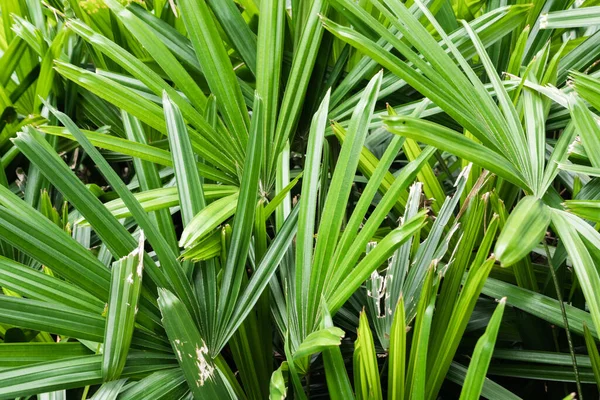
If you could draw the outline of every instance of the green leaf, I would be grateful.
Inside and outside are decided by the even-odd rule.
[[[181,369],[179,368],[173,368],[162,371],[155,372],[140,380],[133,385],[128,385],[124,391],[120,393],[119,398],[126,400],[142,400],[147,397],[160,398],[166,396],[175,398],[179,398],[189,391]]]
[[[102,373],[104,381],[111,381],[119,378],[125,365],[126,360],[134,329],[135,319],[138,309],[138,304],[141,288],[143,265],[144,243],[145,239],[142,231],[140,236],[139,247],[127,256],[113,263],[111,273],[111,285],[109,295],[104,338]]]
[[[90,312],[101,313],[104,307],[104,302],[78,287],[48,274],[38,271],[9,259],[0,256],[0,286],[32,299],[61,304]]]
[[[107,101],[124,110],[146,124],[160,132],[166,135],[166,127],[162,109],[156,104],[146,99],[134,91],[112,80],[102,76],[66,63],[57,62],[55,68],[60,74]],[[230,158],[217,147],[200,135],[194,135],[195,150],[205,159],[235,176],[236,171],[229,162],[223,162]]]
[[[344,278],[336,289],[332,291],[326,299],[333,314],[345,303],[358,288],[371,274],[376,269],[393,254],[396,249],[410,238],[422,228],[426,223],[426,211],[423,210],[401,226],[395,229],[383,238],[377,245],[374,250],[370,251]]]
[[[220,23],[235,47],[245,62],[248,69],[254,73],[257,68],[257,51],[256,36],[242,16],[233,0],[208,0],[209,5]]]
[[[330,347],[339,346],[345,334],[342,329],[335,327],[328,327],[313,332],[307,336],[296,350],[293,355],[294,360],[313,355],[313,354],[321,352]]]
[[[181,267],[174,250],[169,246],[165,239],[154,225],[139,203],[121,179],[104,158],[85,136],[68,116],[52,107],[47,105],[51,111],[70,131],[77,139],[86,152],[94,161],[103,175],[131,211],[134,218],[146,235],[161,263],[161,268],[170,283],[167,287],[172,287],[182,298],[185,303],[198,319],[199,307],[190,283]]]
[[[271,279],[277,268],[286,254],[292,242],[296,235],[300,205],[298,205],[292,211],[285,221],[271,245],[267,251],[235,305],[234,311],[219,345],[219,350],[223,347],[251,311]]]
[[[238,202],[233,222],[233,230],[225,264],[223,271],[222,282],[219,295],[218,304],[220,322],[220,337],[222,337],[232,314],[238,297],[245,269],[253,229],[259,185],[264,133],[264,116],[262,108],[262,100],[255,95],[252,123],[242,176]]]
[[[483,336],[477,341],[462,389],[460,399],[464,400],[479,399],[481,394],[489,364],[491,360],[494,349],[504,310],[506,299],[503,297],[500,301],[490,320]]]
[[[27,133],[22,133],[13,141],[22,151],[59,190],[90,224],[115,259],[128,255],[136,246],[136,241],[123,225],[108,211],[94,194],[81,182],[47,142],[33,129],[29,129]],[[34,227],[28,229],[27,241],[19,241],[24,245],[29,242],[27,249],[35,252],[35,258],[74,283],[90,281],[89,285],[81,286],[105,302],[108,296],[110,273],[99,260],[79,244],[68,246],[73,240],[62,230],[45,218],[41,218],[41,222],[35,221]],[[162,272],[147,254],[144,263],[147,273],[155,284],[165,286],[169,284]],[[68,270],[80,264],[84,259],[97,265],[90,271],[98,270],[94,275],[100,274],[100,278],[93,278],[87,274],[81,274],[81,267],[72,272]],[[16,196],[10,193],[11,204],[10,210],[22,210],[17,213],[33,215]],[[158,323],[158,311],[155,306],[149,306],[152,311],[149,315],[155,327]],[[43,227],[43,231],[36,236],[29,234]],[[43,242],[55,242],[49,247],[44,247]],[[11,227],[11,236],[18,231]],[[0,193],[4,193],[6,189],[0,188]],[[47,235],[57,229],[55,234]],[[83,270],[93,268],[86,266]],[[144,326],[150,326],[144,322]],[[48,228],[43,226],[49,224]]]
[[[423,285],[423,291],[418,301],[413,337],[406,375],[405,398],[424,398],[426,392],[427,364],[426,362],[428,355],[430,332],[439,280],[435,283],[434,279],[436,275],[436,262],[433,262],[428,268]]]
[[[354,377],[356,396],[357,399],[382,399],[381,384],[373,338],[367,317],[364,311],[360,313],[359,323],[355,345],[353,362],[354,368]]]
[[[508,305],[513,306],[544,320],[554,325],[564,328],[564,323],[559,303],[554,299],[532,291],[492,278],[488,278],[482,290],[482,294],[495,298],[506,297]],[[565,307],[570,330],[583,336],[583,324],[593,325],[591,314],[568,304],[565,304]],[[596,333],[592,331],[593,336],[598,338]]]
[[[316,243],[310,273],[310,279],[307,299],[301,304],[308,309],[301,308],[298,312],[309,325],[304,327],[303,335],[310,333],[317,321],[318,307],[324,291],[326,278],[330,273],[330,266],[344,217],[345,209],[343,205],[347,203],[356,169],[358,165],[359,155],[368,131],[368,126],[372,116],[379,88],[381,84],[382,71],[371,79],[362,99],[352,116],[348,132],[339,155],[337,166],[334,170],[320,220]]]
[[[505,179],[524,189],[528,189],[528,186],[520,172],[503,156],[472,140],[459,133],[435,123],[409,117],[397,116],[384,117],[385,125],[392,133],[407,137],[434,146],[487,169]]]
[[[566,163],[559,163],[558,166],[559,169],[577,174],[582,174],[596,177],[600,176],[600,168],[595,167],[591,167],[583,165]]]
[[[572,213],[582,218],[598,223],[600,223],[600,200],[566,200],[564,203],[565,208]]]
[[[216,97],[218,106],[225,123],[238,143],[244,148],[248,140],[248,129],[250,124],[248,114],[241,90],[237,80],[231,63],[205,0],[194,1],[190,0],[179,0],[182,18],[211,91]]]
[[[584,330],[584,336],[588,353],[591,361],[592,370],[593,370],[597,386],[600,388],[600,355],[595,340],[585,322],[583,326]]]
[[[24,342],[26,343],[3,343],[0,347],[0,359],[3,369],[17,367],[51,361],[56,361],[65,358],[70,358],[83,356],[92,354],[90,350],[82,344],[77,342],[41,343]]]
[[[596,77],[593,76],[575,72],[576,71],[570,71],[570,74],[572,77],[577,94],[584,98],[588,102],[597,110],[600,110],[600,80]],[[568,97],[563,95],[564,97]]]
[[[480,294],[495,261],[494,257],[491,257],[482,262],[478,260],[474,264],[469,271],[461,293],[457,301],[451,318],[442,340],[437,348],[433,348],[429,356],[429,366],[430,370],[427,381],[427,393],[431,396],[435,396],[438,392],[442,384],[460,341],[475,306],[476,301]]]
[[[296,240],[295,279],[295,305],[299,316],[304,315],[308,312],[307,305],[311,272],[317,211],[317,198],[319,186],[320,165],[323,150],[324,136],[326,126],[330,92],[328,90],[319,108],[312,118],[306,154],[306,158],[302,186],[302,200],[298,206],[299,211],[298,235]],[[302,317],[298,323],[303,324]]]
[[[266,137],[264,143],[265,148],[264,157],[265,162],[269,163],[273,158],[277,159],[277,151],[267,144],[272,143],[275,137],[275,131],[279,106],[283,52],[284,48],[285,12],[286,2],[282,0],[275,0],[270,2],[260,3],[260,15],[258,27],[258,40],[256,57],[257,61],[256,70],[256,91],[263,100],[265,119],[265,125]]]
[[[5,187],[0,185],[0,201],[3,205],[0,209],[0,236],[9,243],[34,258],[99,299],[103,301],[108,300],[109,279],[109,271],[88,251],[80,244],[75,241],[64,231],[40,214]],[[41,139],[48,147],[50,146],[45,140]]]
[[[587,107],[581,98],[577,96],[571,96],[569,99],[569,107],[573,121],[577,131],[581,137],[581,141],[585,149],[591,163],[594,168],[600,168],[600,129],[594,115]]]
[[[223,245],[221,237],[221,233],[219,230],[215,230],[212,234],[203,239],[182,252],[180,256],[183,260],[200,261],[208,260],[214,257],[216,257],[222,254]],[[203,282],[206,283],[210,283],[211,287],[213,286],[212,282]]]
[[[19,61],[21,60],[22,56],[27,49],[27,43],[16,35],[12,40],[0,59],[0,85],[6,86],[10,79],[12,74],[19,65]]]
[[[600,24],[600,7],[581,7],[547,13],[540,15],[540,29],[578,28],[583,27],[592,26]]]
[[[416,159],[405,166],[400,172],[375,208],[352,244],[348,249],[347,254],[340,254],[343,258],[335,267],[332,280],[328,278],[328,292],[336,290],[340,285],[349,275],[361,256],[365,251],[367,245],[372,239],[377,230],[388,214],[397,203],[398,198],[414,180],[419,170],[428,160],[433,154],[435,150],[433,147],[427,147]],[[363,282],[368,276],[364,277]]]
[[[121,390],[126,383],[127,379],[120,379],[118,380],[110,381],[103,384],[94,395],[90,400],[116,400]]]
[[[179,245],[182,247],[189,248],[202,239],[218,226],[223,223],[230,217],[235,214],[238,206],[239,193],[235,193],[227,196],[213,202],[204,208],[190,219],[181,235]]]
[[[308,15],[302,26],[301,35],[294,48],[294,55],[285,90],[282,100],[273,143],[274,155],[278,155],[296,128],[317,56],[324,29],[319,20],[319,14],[326,14],[328,7],[328,2],[324,0],[317,0],[306,4]],[[277,158],[272,157],[268,176],[272,174]]]
[[[281,365],[277,370],[273,372],[270,382],[269,398],[273,400],[284,400],[287,395],[287,390],[286,381],[283,374],[283,369],[285,366],[287,370],[287,360],[281,364]]]
[[[570,218],[576,218],[560,210],[552,209],[552,222],[571,259],[573,266],[590,312],[595,329],[596,337],[600,331],[600,299],[596,294],[596,289],[600,284],[600,276],[592,258],[577,230],[574,226]]]
[[[4,398],[12,398],[63,389],[75,388],[102,383],[101,368],[101,355],[91,355],[89,356],[77,357],[59,361],[46,362],[24,367],[0,371],[0,396]],[[172,368],[176,365],[173,357],[155,353],[137,352],[129,355],[122,377],[132,377]]]
[[[354,395],[353,390],[346,369],[341,351],[339,346],[334,346],[323,350],[323,361],[328,391],[331,398],[335,400],[344,400],[342,399],[354,400]],[[326,305],[323,305],[324,312],[323,325],[325,328],[329,328],[333,327],[333,322]]]
[[[184,226],[188,225],[194,216],[206,206],[203,190],[196,165],[196,161],[192,149],[191,143],[185,123],[177,105],[171,101],[166,92],[163,92],[163,104],[168,134],[169,141],[177,184],[179,199]]]
[[[46,99],[50,93],[53,85],[54,77],[55,72],[53,68],[53,61],[59,57],[65,42],[68,40],[69,32],[64,26],[55,37],[50,46],[43,56],[35,90],[35,94],[33,108],[35,111],[39,110],[41,103],[41,99]]]
[[[221,243],[208,240],[212,246],[206,246],[205,241],[198,243],[204,235],[201,231],[201,227],[196,225],[199,221],[195,218],[215,211],[214,206],[209,211],[206,207],[206,199],[201,178],[196,167],[196,158],[193,152],[190,138],[183,118],[176,104],[171,101],[166,93],[163,93],[163,104],[172,156],[184,231],[181,236],[180,240],[184,240],[184,236],[190,231],[190,226],[194,226],[195,239],[191,238],[190,247],[181,255],[186,259],[190,258],[194,260],[209,259],[212,254],[221,250]],[[212,344],[213,337],[209,333],[213,329],[216,304],[217,290],[216,268],[214,262],[210,261],[205,265],[200,267],[198,273],[198,277],[202,284],[195,287],[199,296],[200,320],[200,331],[207,336],[207,340]],[[229,203],[231,214],[218,215],[216,224],[220,224],[234,212],[237,205],[237,198]],[[194,264],[188,262],[183,264],[189,275],[193,274]],[[208,233],[217,226],[208,224],[203,232]],[[217,214],[223,210],[216,209]],[[201,246],[202,252],[198,252]]]
[[[482,392],[482,396],[488,399],[520,400],[521,398],[511,392],[488,378],[485,378]],[[454,382],[460,385],[463,383],[467,373],[467,368],[455,362],[454,361],[451,365],[446,378],[450,381]]]
[[[3,308],[0,312],[0,322],[24,328],[42,331],[101,343],[104,339],[105,320],[100,314],[92,313],[57,304],[50,304],[35,300],[6,296],[0,296],[0,304]],[[145,349],[154,349],[160,351],[169,351],[162,338],[138,329],[134,334],[132,341],[133,347]]]
[[[105,0],[105,4],[113,11],[115,15],[123,24],[140,42],[146,51],[150,53],[154,61],[158,63],[180,90],[184,92],[193,105],[194,104],[202,111],[206,104],[206,97],[194,80],[174,57],[169,50],[154,34],[151,29],[131,12],[124,7],[116,0]],[[120,57],[123,62],[126,58],[119,54],[113,49],[116,47],[104,42],[104,45],[110,47],[111,51],[102,50],[105,54],[112,58]],[[87,39],[91,41],[96,48],[102,49],[100,46],[101,40],[90,31],[84,38],[92,36],[93,40]],[[153,79],[158,81],[156,74],[149,73],[133,59],[129,62],[152,77]],[[155,89],[154,93],[160,96],[160,89]],[[163,89],[170,87],[163,84]]]
[[[150,145],[134,142],[121,138],[95,132],[86,130],[81,130],[94,146],[134,157],[157,164],[165,166],[172,166],[171,154],[167,151]],[[216,181],[231,184],[236,182],[230,176],[210,166],[197,162],[196,166],[200,174],[205,177]],[[40,126],[39,131],[49,134],[59,136],[74,141],[76,140],[65,127]]]
[[[162,115],[162,111],[159,106],[144,98],[130,89],[107,78],[64,62],[59,61],[55,61],[55,69],[61,75],[95,94],[101,98],[128,112],[153,128],[165,133],[164,121]]]
[[[163,317],[163,323],[172,347],[189,387],[195,398],[202,399],[224,399],[233,398],[224,383],[220,372],[212,360],[205,342],[200,336],[192,317],[182,302],[172,293],[165,289],[159,289],[158,303]]]
[[[177,187],[164,187],[164,188],[148,190],[134,193],[134,196],[146,212],[162,209],[166,209],[180,205],[180,197]],[[211,184],[204,184],[203,189],[206,200],[218,200],[238,193],[238,188],[234,186],[219,185]],[[119,219],[129,217],[132,215],[122,199],[119,198],[103,204],[114,217]],[[87,226],[90,224],[82,217],[74,222],[80,226]]]
[[[302,178],[303,174],[301,171],[295,178],[279,191],[277,193],[271,200],[264,208],[264,213],[265,219],[271,216],[271,215],[285,200],[289,198],[289,194],[291,190],[295,187],[298,181]]]
[[[161,188],[163,185],[157,167],[152,163],[134,158],[133,162],[137,180],[141,190],[147,190]],[[177,242],[174,225],[169,210],[161,209],[149,214],[150,218],[166,241],[169,246],[176,251],[177,248]],[[140,121],[126,113],[122,112],[122,117],[124,126],[128,139],[136,142],[147,143],[146,133],[141,125]]]
[[[500,234],[495,247],[494,253],[503,266],[509,266],[514,264],[529,254],[532,249],[543,239],[551,219],[551,213],[549,209],[541,200],[531,196],[527,196],[521,199],[508,218]]]
[[[405,318],[403,295],[400,295],[399,301],[395,309],[390,335],[389,360],[388,387],[388,397],[393,399],[404,400],[405,388],[406,356],[406,344],[407,328]]]

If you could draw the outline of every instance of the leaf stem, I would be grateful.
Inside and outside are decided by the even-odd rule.
[[[557,296],[560,306],[566,334],[574,372],[577,389],[579,395],[579,399],[583,400],[582,391],[579,373],[572,340],[565,308],[563,301],[561,292],[557,277],[554,268],[551,255],[546,240],[543,241],[549,268],[554,284]]]

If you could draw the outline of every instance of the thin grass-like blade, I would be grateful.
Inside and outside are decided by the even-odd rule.
[[[319,47],[324,30],[319,20],[319,14],[326,14],[329,6],[326,0],[315,0],[317,1],[303,3],[307,10],[306,20],[301,23],[302,29],[297,31],[302,33],[296,43],[293,60],[284,94],[282,100],[273,144],[274,148],[274,154],[278,155],[293,132],[297,124],[308,87],[311,75],[317,58]],[[268,175],[271,175],[277,161],[276,157],[272,157]]]
[[[295,303],[299,317],[300,331],[304,331],[305,316],[308,311],[307,304],[309,296],[309,288],[311,272],[317,211],[317,198],[319,186],[320,165],[322,154],[329,102],[329,90],[312,120],[307,147],[302,191],[303,198],[299,206],[299,212],[298,235],[296,244]]]
[[[596,333],[596,337],[600,332],[600,299],[597,294],[596,288],[600,287],[600,278],[597,268],[578,231],[569,217],[576,219],[578,218],[558,210],[552,209],[552,222],[556,229],[560,238],[566,249],[570,257],[580,285],[592,317],[594,329],[591,331]]]
[[[274,139],[279,109],[280,89],[280,83],[284,45],[285,11],[286,4],[284,0],[276,0],[260,4],[260,14],[258,32],[256,78],[256,91],[263,100],[266,137],[264,142],[265,150],[264,155],[265,163],[270,163],[271,158],[277,158],[276,150],[269,145]]]
[[[600,7],[596,6],[597,7],[583,7],[545,13],[540,16],[540,29],[553,29],[576,28],[592,26],[600,24]]]
[[[494,347],[500,326],[506,302],[506,299],[502,298],[500,301],[489,322],[484,335],[478,341],[475,347],[473,354],[461,393],[460,400],[476,400],[480,398],[481,393],[485,380],[488,367],[491,360]]]
[[[232,315],[238,298],[250,246],[258,196],[261,165],[263,153],[264,125],[264,114],[262,108],[262,99],[255,95],[252,123],[241,181],[241,185],[233,225],[233,229],[222,278],[218,302],[218,311],[220,322],[219,335],[221,339]]]
[[[598,387],[600,390],[600,355],[598,351],[597,345],[595,340],[586,324],[584,322],[584,336],[588,352],[591,362],[592,369],[594,373],[595,380]]]
[[[392,133],[412,138],[412,139],[423,142],[449,152],[474,163],[491,171],[524,189],[528,189],[528,185],[519,171],[505,158],[501,155],[474,141],[455,131],[434,123],[414,118],[398,116],[391,116],[384,119],[385,124]]]
[[[91,143],[98,147],[134,157],[160,165],[169,166],[173,165],[170,152],[154,146],[130,141],[125,139],[91,131],[85,130],[81,130],[89,139]],[[215,168],[198,162],[196,165],[199,172],[202,176],[215,181],[231,184],[236,182],[230,176]],[[49,134],[58,136],[75,141],[73,135],[66,129],[62,127],[46,126],[40,126],[39,131]]]
[[[116,400],[121,390],[127,381],[127,379],[118,379],[120,380],[115,380],[104,383],[98,390],[90,400]]]
[[[6,241],[60,274],[66,278],[102,301],[108,300],[108,293],[110,274],[98,260],[81,245],[74,240],[63,230],[29,206],[7,188],[0,185],[0,202],[3,206],[0,210],[0,235]],[[45,140],[41,139],[48,147],[50,146]],[[61,160],[61,164],[68,168]]]
[[[571,116],[577,131],[581,137],[581,141],[585,149],[591,164],[596,168],[600,168],[600,128],[592,112],[587,107],[581,98],[577,96],[572,96],[569,100],[569,105]]]
[[[65,360],[46,362],[24,367],[0,371],[0,396],[4,398],[13,398],[62,389],[76,388],[102,383],[101,367],[101,355],[89,355],[91,356],[76,357]],[[123,372],[122,377],[134,377],[176,367],[175,361],[171,355],[141,352],[136,352],[129,355],[126,366]]]
[[[552,324],[564,328],[564,322],[559,304],[557,300],[529,290],[492,278],[488,278],[481,292],[488,296],[496,298],[501,297],[506,297],[509,305],[520,309]],[[593,322],[590,313],[565,303],[567,318],[570,330],[583,336],[584,329],[583,325],[593,326]],[[594,337],[598,338],[598,335],[592,330]]]
[[[104,306],[104,302],[87,291],[70,283],[40,271],[31,268],[12,260],[0,256],[0,286],[5,289],[8,289],[28,298],[48,302],[61,304],[83,310],[98,313],[102,313]]]
[[[142,280],[144,245],[144,237],[143,232],[140,236],[139,247],[127,256],[113,263],[111,273],[111,283],[105,329],[102,368],[102,373],[104,381],[111,381],[119,378],[124,368],[134,329]]]
[[[144,210],[148,212],[162,209],[166,209],[179,206],[180,200],[177,187],[164,187],[164,188],[148,190],[134,193],[134,197],[139,201]],[[206,199],[212,201],[218,200],[229,196],[234,195],[238,192],[238,188],[234,186],[223,185],[205,184],[203,189]],[[112,215],[119,219],[129,217],[132,215],[122,199],[120,198],[104,203],[104,206],[110,211]],[[79,226],[87,226],[90,224],[82,217],[74,222]]]
[[[382,72],[379,72],[369,83],[363,98],[353,114],[348,132],[339,155],[337,166],[334,170],[320,220],[318,234],[310,274],[310,279],[307,303],[306,321],[309,325],[305,327],[304,335],[310,333],[316,323],[317,312],[324,289],[325,279],[330,274],[329,269],[338,239],[340,229],[344,218],[345,210],[344,204],[348,201],[361,150],[368,131],[368,126],[373,113],[375,103],[381,82]]]
[[[212,17],[210,10],[205,0],[179,0],[178,3],[180,7],[183,21],[190,37],[193,46],[212,93],[216,96],[218,106],[225,123],[239,143],[244,149],[248,140],[248,132],[250,124],[247,109],[233,67]]]
[[[427,220],[426,211],[423,210],[401,226],[395,229],[383,238],[374,249],[369,252],[344,278],[336,289],[332,291],[326,299],[330,307],[332,314],[339,310],[339,309],[371,274],[377,268],[392,255],[394,251],[422,228],[426,224]]]
[[[353,390],[346,369],[341,351],[338,345],[323,350],[323,361],[328,390],[330,397],[334,400],[354,400],[354,395]],[[333,327],[333,322],[326,305],[323,305],[324,312],[323,325],[325,328],[329,328]]]
[[[234,311],[219,345],[219,349],[222,348],[252,310],[264,290],[284,257],[295,236],[298,223],[298,213],[300,206],[299,204],[289,215],[258,266],[236,303]]]
[[[428,364],[430,371],[428,375],[426,392],[428,393],[428,397],[434,397],[439,390],[453,358],[476,302],[495,261],[493,256],[484,261],[474,264],[469,271],[464,285],[455,307],[442,341],[438,348],[434,348],[429,360],[431,360]]]
[[[382,400],[382,395],[381,384],[372,332],[365,311],[360,313],[357,337],[355,343],[353,363],[354,365],[354,383],[357,399],[365,399]]]
[[[388,386],[388,398],[400,400],[404,400],[405,388],[406,358],[406,344],[407,328],[405,319],[404,304],[403,296],[401,295],[395,310],[390,335],[389,359]]]
[[[414,326],[413,340],[411,346],[410,356],[407,367],[406,375],[405,392],[404,397],[409,399],[416,398],[425,398],[427,371],[427,364],[425,361],[428,356],[431,323],[433,318],[433,312],[435,305],[436,295],[439,283],[434,282],[436,271],[436,263],[432,263],[429,267],[426,274],[423,285],[423,289],[417,307],[416,318]]]
[[[64,358],[71,358],[93,354],[89,349],[79,342],[65,342],[53,343],[31,342],[25,342],[21,343],[3,343],[0,347],[0,362],[4,368],[11,368],[51,361],[55,361]]]

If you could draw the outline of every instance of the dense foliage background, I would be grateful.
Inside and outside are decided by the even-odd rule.
[[[281,399],[285,398],[382,399],[528,399],[599,398],[600,379],[600,129],[600,1],[587,0],[0,0],[0,288],[0,398],[79,399]]]

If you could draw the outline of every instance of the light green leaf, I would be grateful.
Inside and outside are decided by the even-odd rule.
[[[143,231],[140,236],[139,247],[127,256],[113,263],[111,271],[111,285],[109,295],[104,338],[102,373],[104,381],[111,381],[119,378],[124,368],[134,329],[135,319],[138,309],[138,302],[141,289],[144,247],[144,236]]]
[[[503,315],[506,299],[502,298],[491,318],[484,334],[477,342],[473,354],[461,392],[460,400],[476,400],[480,398],[481,393],[484,383],[498,333]]]
[[[387,128],[393,133],[413,139],[434,146],[487,169],[505,179],[524,189],[528,189],[528,186],[520,172],[505,158],[501,155],[474,141],[457,132],[440,125],[427,121],[409,117],[395,116],[384,117],[384,122]]]
[[[205,0],[178,0],[181,11],[182,18],[211,91],[216,97],[218,106],[225,123],[238,143],[244,148],[248,140],[248,131],[250,124],[248,114],[241,90],[235,75],[234,70]]]
[[[328,327],[313,332],[307,336],[296,350],[293,355],[294,360],[313,355],[313,354],[318,353],[330,347],[339,346],[345,334],[342,329],[335,327]]]
[[[213,202],[204,208],[189,221],[181,235],[179,243],[181,247],[189,248],[206,236],[214,229],[221,224],[235,213],[238,203],[239,194],[235,193],[227,196]]]
[[[354,383],[356,394],[356,398],[364,400],[371,399],[376,400],[382,398],[381,384],[373,338],[367,317],[364,311],[360,313],[359,321],[359,325],[357,333],[357,339],[355,343],[353,362],[354,368]]]
[[[521,199],[508,218],[500,234],[495,247],[494,253],[503,266],[508,266],[512,265],[528,255],[533,248],[543,239],[551,219],[551,213],[549,209],[541,200],[531,196],[527,196]]]

